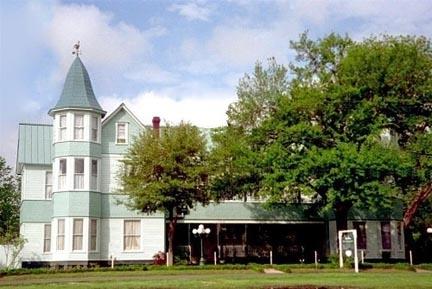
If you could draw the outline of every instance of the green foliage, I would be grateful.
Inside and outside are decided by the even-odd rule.
[[[219,160],[228,160],[229,168],[227,175],[220,174],[219,183],[227,185],[236,194],[251,192],[265,196],[272,203],[286,203],[300,200],[302,195],[315,202],[317,208],[330,209],[335,213],[339,228],[346,226],[347,213],[354,205],[372,210],[390,209],[398,201],[408,202],[419,188],[428,184],[432,178],[432,139],[430,131],[432,126],[432,51],[429,39],[411,36],[392,36],[372,37],[356,43],[347,36],[331,34],[322,39],[311,40],[305,32],[298,41],[290,43],[297,54],[296,63],[289,65],[294,77],[287,83],[285,77],[278,78],[284,86],[267,85],[265,91],[260,84],[273,82],[272,72],[280,70],[279,76],[286,75],[288,71],[273,60],[267,74],[256,73],[251,77],[242,80],[238,94],[239,99],[228,110],[231,127],[221,130],[221,134],[215,136],[216,155],[223,155]],[[262,102],[264,110],[249,109]],[[256,71],[263,71],[262,65],[257,64]],[[238,140],[239,144],[233,144],[233,139]]]
[[[153,130],[147,129],[133,142],[123,161],[124,167],[120,175],[121,185],[121,192],[129,197],[127,204],[132,208],[147,213],[153,213],[159,211],[166,212],[170,215],[177,209],[194,207],[196,203],[207,203],[210,197],[206,184],[208,173],[206,144],[205,139],[197,127],[182,122],[177,126],[167,126],[161,130],[161,135],[157,136]]]
[[[168,264],[173,265],[173,246],[176,226],[178,215],[192,208],[198,203],[207,204],[211,197],[207,186],[209,171],[205,137],[201,134],[198,128],[182,121],[178,126],[166,126],[161,130],[161,134],[151,129],[144,130],[132,144],[123,160],[123,169],[120,173],[121,193],[129,197],[125,202],[128,207],[149,214],[159,211],[164,212],[169,220],[168,233]]]
[[[276,99],[281,94],[286,94],[288,90],[287,70],[284,66],[277,64],[273,57],[268,60],[268,67],[264,68],[260,62],[256,63],[254,71],[252,75],[246,74],[239,82],[237,89],[238,100],[230,105],[227,112],[228,118],[228,122],[232,125],[247,130],[257,127],[261,121],[268,117],[276,109]]]
[[[16,268],[19,264],[19,256],[27,240],[20,236],[17,236],[14,231],[10,231],[0,237],[0,242],[5,258],[5,266],[7,271],[11,268]]]
[[[246,198],[257,193],[261,179],[258,163],[257,154],[251,148],[248,142],[247,136],[233,127],[229,126],[214,131],[212,137],[214,146],[210,156],[210,160],[212,175],[211,173],[210,181],[216,200],[227,199],[238,197]]]
[[[6,165],[6,160],[2,157],[0,157],[0,236],[3,240],[0,241],[0,244],[5,244],[4,241],[9,241],[14,238],[18,237],[19,231],[20,197],[20,193],[18,188],[19,180],[17,177],[12,174],[10,167]]]
[[[269,58],[267,67],[263,67],[262,63],[256,63],[254,71],[251,75],[247,74],[241,79],[237,88],[238,101],[230,105],[227,112],[229,126],[214,131],[212,138],[214,146],[210,158],[212,170],[211,180],[212,190],[216,194],[215,199],[245,198],[258,194],[262,177],[260,161],[260,156],[256,151],[257,146],[251,133],[255,129],[276,111],[277,97],[288,94],[288,79],[287,70],[284,66],[277,64],[274,58]],[[259,141],[263,138],[254,138]]]

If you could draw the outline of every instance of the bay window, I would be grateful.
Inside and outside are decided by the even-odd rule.
[[[72,235],[73,250],[82,250],[83,236],[83,219],[74,219],[73,222],[73,237]]]
[[[59,138],[58,136],[59,141],[66,140],[67,136],[66,137],[67,131],[67,116],[65,115],[60,115],[59,124]]]
[[[96,142],[98,138],[98,117],[92,117],[91,120],[91,140]]]
[[[58,219],[57,226],[57,250],[64,250],[65,232],[65,220],[63,219]]]
[[[80,114],[75,114],[74,117],[74,139],[77,140],[82,140],[84,137],[84,116]]]
[[[59,168],[58,183],[58,187],[61,191],[61,189],[65,189],[66,185],[67,164],[67,160],[65,159],[60,159],[59,162]]]
[[[94,159],[92,159],[91,162],[91,190],[97,190],[97,184],[98,166],[98,161]]]
[[[75,158],[74,178],[74,189],[83,189],[84,187],[84,159],[82,158]]]
[[[95,219],[91,219],[90,222],[90,251],[96,251],[97,247],[97,220]]]

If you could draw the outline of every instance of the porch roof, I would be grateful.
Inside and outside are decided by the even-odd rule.
[[[292,222],[308,222],[315,223],[324,221],[324,219],[316,214],[310,214],[309,206],[305,204],[298,204],[286,205],[278,207],[267,207],[261,202],[240,202],[230,201],[232,202],[212,203],[204,207],[200,205],[190,210],[190,212],[184,216],[183,222],[189,222],[191,223],[200,221],[243,222],[258,222],[269,223]]]

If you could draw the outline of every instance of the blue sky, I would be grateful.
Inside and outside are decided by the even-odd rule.
[[[82,59],[89,72],[96,95],[104,109],[110,112],[122,102],[126,103],[144,123],[150,123],[152,116],[158,115],[164,120],[176,123],[183,119],[204,127],[224,125],[227,106],[236,99],[235,88],[239,78],[253,69],[254,63],[275,56],[278,62],[286,64],[294,60],[288,41],[297,39],[301,32],[308,30],[312,38],[322,37],[331,32],[346,33],[358,40],[371,35],[388,34],[411,34],[432,36],[432,1],[375,1],[363,0],[307,1],[303,0],[281,1],[236,0],[228,1],[140,1],[136,0],[74,1],[0,1],[1,24],[0,61],[0,152],[13,167],[16,155],[18,122],[51,123],[47,112],[55,103],[60,94],[67,69],[73,60],[72,47],[77,40],[81,41]]]

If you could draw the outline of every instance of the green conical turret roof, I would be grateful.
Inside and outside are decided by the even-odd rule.
[[[71,66],[66,77],[62,93],[56,105],[49,112],[50,116],[54,112],[59,110],[71,108],[74,109],[79,109],[92,110],[101,113],[103,117],[106,113],[99,104],[95,96],[88,73],[79,56],[77,56]]]

